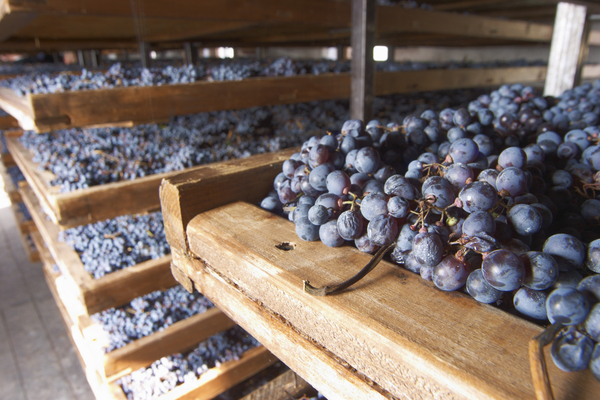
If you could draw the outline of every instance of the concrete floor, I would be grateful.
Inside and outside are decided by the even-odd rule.
[[[41,263],[30,263],[21,242],[10,205],[0,182],[0,399],[13,400],[82,400],[95,399],[88,384],[74,348],[69,338],[58,309],[46,284]]]

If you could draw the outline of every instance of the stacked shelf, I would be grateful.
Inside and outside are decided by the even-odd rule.
[[[100,349],[101,343],[100,327],[94,324],[76,298],[68,296],[68,290],[63,289],[64,282],[62,274],[53,269],[54,260],[50,252],[46,247],[40,235],[34,234],[34,240],[39,249],[47,282],[57,305],[91,387],[97,399],[118,400],[127,399],[122,389],[115,381],[119,378],[135,370],[149,365],[160,357],[188,349],[212,335],[223,331],[236,325],[216,308],[210,309],[206,312],[174,324],[162,331],[138,340],[126,346],[105,355]],[[223,364],[208,371],[194,382],[190,381],[178,387],[162,398],[167,399],[192,398],[209,399],[230,388],[272,364],[276,359],[264,347],[259,346],[244,353],[240,358]]]

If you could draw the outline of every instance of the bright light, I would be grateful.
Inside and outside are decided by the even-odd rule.
[[[387,61],[388,57],[388,47],[386,46],[374,46],[373,51],[373,57],[374,61]]]
[[[337,48],[335,47],[328,47],[326,51],[326,54],[325,58],[331,60],[336,60],[338,59]]]
[[[157,53],[155,51],[151,51],[150,54],[151,59],[156,59],[157,57]]]
[[[217,57],[222,58],[220,59],[229,58],[233,58],[234,56],[234,49],[231,47],[219,47],[217,50]]]

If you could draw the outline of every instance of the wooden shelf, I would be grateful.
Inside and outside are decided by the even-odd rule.
[[[108,274],[101,278],[95,280],[85,269],[79,256],[69,245],[58,240],[59,228],[45,217],[32,190],[28,188],[21,188],[21,195],[33,218],[38,230],[69,286],[70,290],[83,306],[88,315],[113,307],[123,305],[140,296],[158,290],[165,290],[177,284],[172,276],[170,270],[171,255],[155,260],[151,260]]]
[[[86,374],[88,380],[97,399],[121,400],[126,398],[120,387],[114,383],[116,379],[148,365],[164,356],[188,350],[213,335],[236,325],[217,308],[210,309],[206,312],[176,323],[167,328],[106,354],[101,351],[102,337],[99,333],[102,328],[92,322],[76,299],[66,290],[61,274],[53,272],[51,267],[53,260],[48,248],[46,248],[40,235],[34,234],[36,244],[41,251],[46,279]],[[243,354],[240,360],[229,362],[210,370],[197,381],[187,383],[175,389],[163,398],[167,399],[180,399],[192,397],[199,393],[211,393],[211,397],[201,397],[209,399],[265,368],[277,360],[263,346],[249,350]]]
[[[12,204],[17,204],[21,202],[21,198],[16,186],[14,184],[11,177],[8,172],[6,167],[3,161],[0,165],[0,175],[2,179],[3,183],[3,189],[7,194]]]
[[[235,196],[227,196],[193,173],[185,173],[164,181],[161,187],[162,210],[177,278],[186,287],[194,286],[290,367],[330,399],[357,399],[433,397],[440,393],[455,398],[534,399],[528,356],[528,341],[542,331],[541,327],[489,306],[481,304],[464,294],[443,292],[418,276],[385,262],[374,270],[365,282],[339,295],[323,298],[311,297],[302,291],[302,280],[309,279],[315,286],[337,282],[355,274],[372,257],[350,247],[331,249],[318,242],[304,242],[298,239],[292,223],[246,203],[235,203],[215,208],[235,201]],[[589,372],[567,374],[548,363],[556,399],[593,399],[600,391],[600,385]],[[251,175],[260,181],[271,179],[281,170],[275,165],[272,170],[241,171],[227,177],[228,186],[242,184]],[[295,249],[286,252],[275,247],[282,242],[296,243]],[[210,188],[214,196],[204,204],[198,194]]]
[[[140,123],[163,122],[174,116],[205,112],[324,100],[350,98],[350,73],[305,75],[291,77],[251,78],[240,81],[195,82],[191,84],[105,89],[19,96],[9,88],[0,88],[0,106],[16,118],[23,129],[41,132],[66,128],[112,124],[131,125]],[[435,70],[388,72],[376,73],[375,93],[378,96],[423,91],[495,86],[505,83],[542,83],[545,78],[546,67],[529,67]]]
[[[48,172],[39,171],[37,164],[32,161],[31,153],[23,147],[17,138],[7,138],[7,144],[17,164],[21,169],[29,185],[41,207],[50,218],[53,224],[58,225],[55,229],[62,229],[100,221],[122,215],[141,213],[160,210],[160,203],[158,189],[162,180],[181,173],[179,171],[152,175],[131,181],[124,181],[97,186],[66,193],[60,193],[58,187],[50,186],[49,182],[52,178]],[[198,170],[207,176],[214,174],[248,168],[248,162],[254,163],[259,162],[266,166],[276,162],[281,163],[292,154],[294,149],[273,153],[267,153],[249,161],[243,159],[214,163],[191,168],[189,170]],[[116,197],[119,201],[115,202]]]

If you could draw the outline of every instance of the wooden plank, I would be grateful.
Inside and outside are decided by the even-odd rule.
[[[190,84],[184,84],[144,87],[135,87],[34,95],[31,99],[35,123],[39,131],[129,120],[149,122],[187,114],[281,104],[290,104],[310,101],[343,98],[349,97],[349,74],[323,74],[321,75],[306,75],[290,77],[252,78],[239,81],[197,82]],[[70,123],[66,125],[45,124],[44,121],[55,117],[68,117]]]
[[[309,382],[330,400],[366,399],[373,400],[390,400],[390,396],[384,396],[374,384],[358,374],[345,362],[336,357],[310,338],[298,331],[283,318],[265,307],[257,300],[249,297],[217,273],[208,265],[197,259],[185,258],[174,258],[175,263],[189,274],[199,290],[250,334],[257,339],[279,359]]]
[[[393,72],[380,72],[375,75],[375,94],[380,95],[436,90],[442,87],[446,90],[462,88],[487,87],[494,87],[503,84],[520,83],[542,83],[546,76],[546,67],[512,67],[510,68],[487,68],[483,69],[463,68],[451,70],[441,70],[407,71],[401,74]]]
[[[202,314],[198,314],[178,322],[163,330],[137,340],[121,348],[112,351],[106,355],[104,362],[105,373],[107,377],[121,376],[132,372],[138,369],[149,365],[156,360],[164,356],[189,350],[195,345],[218,333],[222,332],[237,325],[215,306]]]
[[[89,315],[113,307],[123,305],[140,296],[156,290],[165,290],[177,284],[170,271],[170,255],[158,259],[146,261],[136,265],[106,275],[98,279],[93,279],[85,269],[78,254],[67,244],[58,240],[58,227],[44,217],[36,197],[29,188],[22,188],[21,193],[22,197],[28,208],[39,231],[57,264],[66,278],[71,283],[71,287]]]
[[[27,96],[22,97],[17,95],[15,92],[8,88],[0,87],[0,107],[16,119],[21,127],[26,130],[34,129],[33,122],[33,111],[30,98]]]
[[[549,43],[552,37],[552,26],[548,25],[523,21],[507,20],[472,15],[424,10],[416,8],[410,9],[393,6],[379,6],[377,10],[377,33],[379,37],[394,35],[408,32],[433,33],[452,35],[462,37],[476,37],[492,39],[516,39],[521,41],[542,42]]]
[[[373,111],[375,62],[373,58],[373,50],[375,43],[376,13],[375,0],[352,0],[352,23],[351,44],[352,48],[351,73],[351,78],[350,113],[352,119],[359,119],[365,121],[372,119]]]
[[[187,231],[191,252],[205,260],[216,272],[239,290],[283,318],[292,326],[343,360],[394,396],[411,398],[435,396],[443,393],[446,398],[509,399],[534,399],[528,360],[528,341],[542,331],[541,327],[489,306],[481,304],[461,293],[439,291],[431,283],[385,262],[353,289],[332,297],[312,297],[303,292],[302,281],[307,279],[317,286],[340,281],[354,274],[367,263],[371,256],[349,247],[333,249],[316,242],[299,241],[292,223],[246,203],[236,203],[198,215],[189,223]],[[588,371],[576,374],[564,373],[552,364],[549,369],[556,399],[595,399],[600,391],[600,385]],[[275,246],[282,242],[293,242],[298,244],[293,251],[282,251]],[[237,321],[238,313],[231,318]]]
[[[316,23],[328,26],[336,26],[342,24],[348,25],[350,20],[350,11],[347,3],[338,1],[322,0],[255,0],[250,3],[243,0],[207,0],[200,2],[191,2],[184,0],[173,0],[168,8],[164,6],[164,2],[160,0],[149,0],[139,1],[131,4],[113,0],[100,2],[92,0],[77,0],[16,1],[10,1],[12,10],[21,12],[30,11],[59,14],[135,17],[140,18],[169,18],[199,20],[240,21],[250,21],[262,23],[272,21],[291,23]]]
[[[572,89],[575,85],[578,78],[578,73],[580,60],[580,55],[585,44],[584,37],[584,30],[586,23],[586,17],[587,7],[562,2],[557,5],[557,10],[553,36],[551,44],[547,77],[544,89],[544,96],[558,96],[568,89]]]
[[[19,127],[18,122],[15,118],[10,115],[3,115],[5,116],[0,116],[0,130],[5,130],[9,129],[18,128]]]
[[[15,185],[4,164],[0,162],[0,177],[2,178],[4,191],[6,192],[12,204],[17,204],[21,202],[21,197]]]
[[[280,171],[284,161],[299,149],[295,148],[272,153],[252,156],[247,158],[212,164],[205,166],[164,179],[160,187],[160,197],[166,236],[171,248],[185,253],[188,247],[185,231],[188,222],[197,214],[234,201],[243,200],[253,202],[259,202],[272,187],[274,178]]]
[[[265,385],[257,389],[251,393],[243,397],[241,400],[261,400],[265,399],[276,400],[288,400],[303,397],[307,397],[309,393],[316,396],[315,390],[307,382],[294,372],[290,370],[288,370]]]
[[[0,14],[1,23],[0,24],[0,41],[3,41],[20,31],[24,27],[25,27],[39,15],[35,12],[12,12],[10,8],[4,1],[0,6],[1,7]]]

